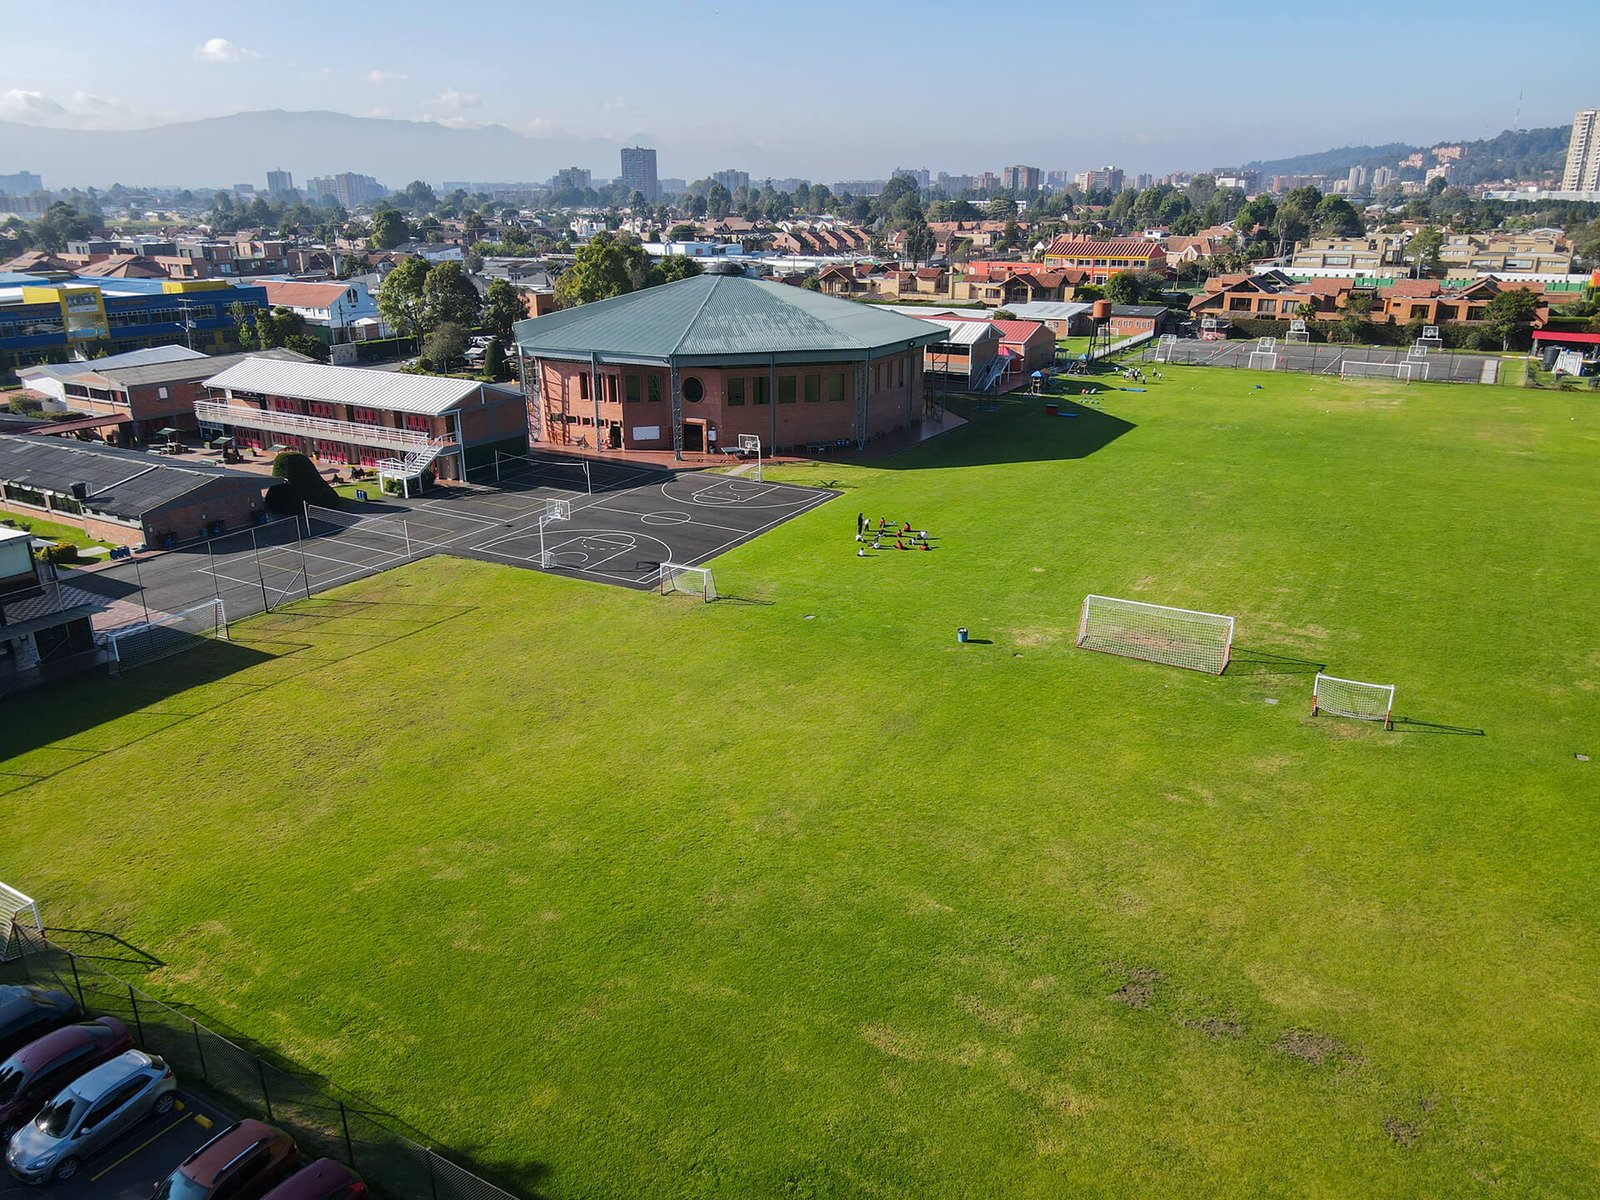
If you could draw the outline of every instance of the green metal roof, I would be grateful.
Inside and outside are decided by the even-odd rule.
[[[940,341],[944,331],[918,319],[788,285],[725,275],[701,275],[516,323],[515,334],[524,355],[588,360],[591,354],[605,361],[656,361],[689,364],[734,360],[815,361],[870,358]]]

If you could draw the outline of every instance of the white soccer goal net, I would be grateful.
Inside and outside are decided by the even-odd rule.
[[[228,628],[224,604],[221,599],[214,599],[197,605],[141,623],[112,631],[107,635],[106,646],[111,674],[118,674],[193,648],[212,638],[228,639]]]
[[[1084,601],[1076,645],[1080,647],[1215,674],[1222,674],[1229,661],[1234,630],[1233,617],[1090,594]]]
[[[1161,362],[1171,362],[1177,342],[1177,336],[1172,334],[1164,334],[1159,337],[1154,354],[1154,361]]]
[[[1392,715],[1395,686],[1368,683],[1329,676],[1319,673],[1315,676],[1312,711],[1313,717],[1322,711],[1338,716],[1371,721],[1381,721],[1386,728],[1392,728]]]
[[[1386,378],[1409,382],[1419,379],[1427,380],[1430,373],[1430,363],[1418,360],[1361,362],[1345,359],[1340,364],[1340,379],[1365,378]]]
[[[37,932],[43,929],[37,904],[32,898],[0,882],[0,962],[10,961],[19,956],[20,948],[16,934],[16,926],[28,927]]]
[[[708,603],[718,598],[711,568],[688,566],[667,562],[660,565],[660,594],[684,594],[697,596]]]
[[[1293,319],[1291,323],[1286,338],[1287,345],[1305,345],[1309,344],[1310,339],[1306,321],[1302,319]]]

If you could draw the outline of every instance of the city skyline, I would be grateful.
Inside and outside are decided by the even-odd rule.
[[[1314,90],[1254,108],[1246,125],[1192,102],[1201,80],[1235,62],[1240,70],[1293,63],[1327,21],[1307,14],[1281,13],[1272,51],[1252,51],[1254,25],[1243,16],[1205,15],[1176,0],[1153,3],[1141,18],[1171,41],[1170,63],[1153,63],[1133,87],[1122,62],[1074,54],[1071,69],[1018,71],[1000,101],[940,103],[923,89],[875,90],[864,120],[858,79],[838,56],[809,56],[802,86],[756,86],[788,33],[781,15],[753,6],[690,3],[670,25],[635,0],[619,1],[606,47],[613,69],[595,73],[589,54],[537,53],[538,73],[527,72],[529,53],[591,38],[585,14],[536,6],[505,12],[469,3],[458,10],[454,38],[416,38],[425,10],[410,0],[397,0],[389,20],[376,28],[362,14],[291,3],[270,27],[193,2],[166,5],[167,19],[120,32],[115,51],[92,44],[73,49],[70,79],[62,68],[59,22],[43,9],[16,9],[7,16],[13,66],[0,96],[0,120],[53,129],[130,130],[243,112],[283,109],[424,121],[456,130],[502,127],[548,145],[553,158],[610,178],[623,146],[656,147],[663,176],[694,179],[726,169],[814,178],[884,177],[897,163],[948,171],[1000,170],[1013,163],[1080,170],[1113,161],[1131,173],[1189,170],[1351,144],[1482,138],[1509,128],[1564,124],[1595,100],[1582,62],[1504,66],[1485,86],[1426,113],[1398,113],[1380,89],[1352,89],[1334,106]],[[969,10],[948,3],[912,8],[897,1],[865,10],[824,2],[817,15],[845,21],[865,40],[882,37],[905,68],[929,76],[963,61],[946,27]],[[1359,0],[1340,11],[1350,29],[1380,24],[1385,36],[1363,40],[1362,77],[1402,79],[1415,72],[1415,46],[1438,32],[1434,17]],[[1029,45],[1072,45],[1081,22],[1043,13],[1030,24]],[[76,8],[85,27],[122,21],[123,11],[102,0],[86,0]],[[149,62],[182,60],[186,87],[151,87]],[[1451,8],[1452,22],[1491,21],[1496,13],[1485,1],[1470,0]],[[1576,0],[1555,0],[1549,19],[1581,22],[1589,13]],[[679,69],[683,64],[714,60],[727,65],[714,73]],[[651,30],[650,37],[627,38],[633,27]],[[306,38],[301,13],[319,32]]]

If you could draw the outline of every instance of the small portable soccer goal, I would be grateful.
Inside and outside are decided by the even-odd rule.
[[[1211,316],[1202,318],[1200,335],[1203,340],[1220,340],[1225,337],[1228,326],[1226,320]]]
[[[678,594],[696,596],[708,603],[718,599],[712,571],[709,567],[698,567],[666,562],[660,566],[659,588],[661,595]]]
[[[1318,673],[1315,678],[1311,713],[1313,717],[1324,711],[1332,715],[1383,723],[1385,729],[1393,729],[1392,711],[1395,687],[1345,679]]]
[[[1234,628],[1234,617],[1091,594],[1084,600],[1076,645],[1083,648],[1219,675],[1225,670],[1230,659]]]
[[[210,639],[228,640],[228,626],[224,604],[221,599],[214,599],[182,610],[110,632],[105,642],[111,675],[120,675],[127,671],[193,648]]]
[[[37,933],[43,929],[37,903],[29,896],[0,882],[0,962],[7,962],[21,956],[23,929]]]
[[[1346,359],[1340,363],[1340,379],[1375,378],[1390,378],[1409,383],[1418,379],[1427,380],[1430,376],[1431,363],[1409,357],[1403,361],[1362,362]]]
[[[1290,327],[1286,336],[1286,344],[1293,345],[1308,345],[1310,340],[1307,322],[1303,319],[1297,319],[1291,321]]]
[[[1164,334],[1159,337],[1154,354],[1154,361],[1168,363],[1172,361],[1178,339],[1176,335],[1170,334]]]
[[[1280,361],[1277,348],[1277,339],[1273,337],[1259,337],[1256,343],[1256,347],[1249,356],[1249,364],[1250,369],[1267,370],[1276,370]]]
[[[1437,352],[1443,349],[1441,331],[1439,326],[1424,326],[1421,336],[1417,340],[1416,345],[1428,352]]]

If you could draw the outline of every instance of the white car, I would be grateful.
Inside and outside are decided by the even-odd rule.
[[[171,1068],[161,1058],[132,1049],[88,1072],[61,1091],[13,1136],[6,1150],[6,1161],[13,1174],[28,1184],[64,1180],[76,1174],[83,1161],[150,1115],[163,1116],[176,1105],[176,1082]]]

